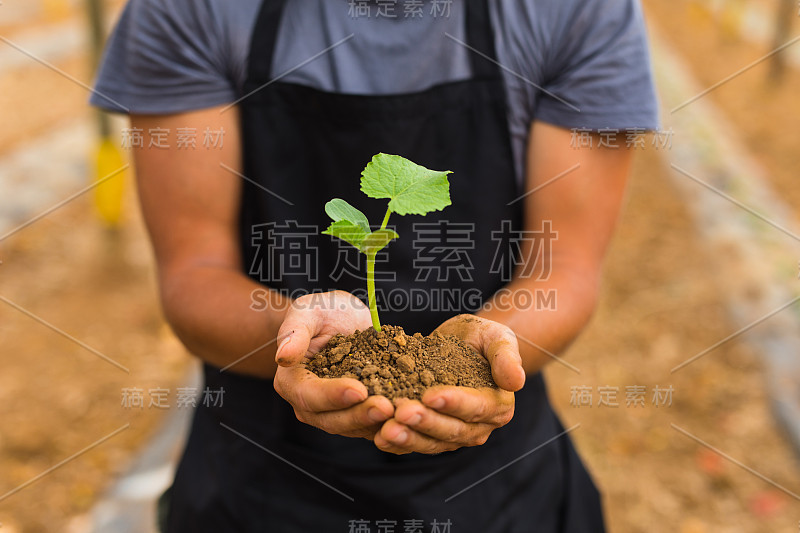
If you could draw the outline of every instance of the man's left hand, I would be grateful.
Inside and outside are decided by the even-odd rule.
[[[397,400],[394,418],[385,422],[374,438],[375,446],[384,451],[397,454],[416,452],[430,454],[454,450],[462,447],[481,445],[487,441],[492,431],[507,424],[513,417],[515,405],[514,392],[520,390],[524,384],[525,377],[516,337],[511,329],[499,323],[472,315],[459,315],[448,320],[436,329],[441,333],[457,336],[484,356],[490,364],[493,377],[499,388],[473,388],[450,386],[436,386],[426,391],[421,401],[405,399]]]

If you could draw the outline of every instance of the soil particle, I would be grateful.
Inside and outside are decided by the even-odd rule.
[[[427,337],[417,333],[408,336],[401,327],[384,325],[379,333],[370,328],[347,336],[335,335],[323,350],[307,363],[307,369],[323,378],[349,377],[360,380],[367,388],[371,395],[383,395],[391,399],[398,398],[420,399],[426,388],[438,385],[453,385],[477,388],[482,387],[496,388],[489,365],[485,358],[457,337],[436,332]]]

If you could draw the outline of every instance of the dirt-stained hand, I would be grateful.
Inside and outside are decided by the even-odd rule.
[[[321,350],[332,336],[338,333],[346,335],[372,326],[369,309],[352,294],[342,291],[333,291],[328,293],[306,295],[294,301],[280,328],[278,338],[281,339],[276,355],[278,366],[274,380],[274,386],[279,395],[292,405],[298,420],[330,433],[351,437],[362,437],[372,440],[382,423],[393,416],[395,409],[391,402],[383,396],[369,396],[366,387],[358,380],[347,378],[323,379],[315,375],[302,366],[308,356]]]
[[[511,329],[499,323],[472,315],[459,315],[448,320],[436,329],[440,332],[457,336],[481,353],[490,363],[493,377],[499,389],[444,386],[433,387],[424,394],[421,401],[402,399],[397,401],[394,417],[386,421],[374,438],[375,445],[381,450],[397,454],[404,454],[414,452],[433,454],[469,446],[482,445],[487,441],[492,431],[507,424],[513,417],[515,405],[514,393],[524,386],[525,377],[516,337]]]

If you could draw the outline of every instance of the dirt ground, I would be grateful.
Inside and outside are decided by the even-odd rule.
[[[14,146],[43,134],[76,116],[80,112],[86,111],[89,94],[85,89],[72,81],[32,60],[10,73],[0,74],[0,108],[3,119],[0,131],[0,154]],[[81,0],[30,0],[31,4],[41,4],[39,8],[27,7],[23,10],[29,16],[18,20],[13,18],[8,22],[0,15],[0,35],[25,49],[25,37],[33,31],[56,29],[66,24],[71,24],[85,30],[88,26],[88,18],[82,11],[85,3]],[[55,63],[54,67],[85,84],[91,84],[92,70],[88,54],[80,53]],[[124,4],[124,0],[104,0],[105,11],[108,17],[118,13]],[[23,9],[13,0],[5,5],[0,5],[0,9]],[[0,43],[3,48],[10,49],[6,43]],[[32,107],[31,102],[39,103]]]
[[[714,453],[680,430],[687,432],[793,492],[800,492],[798,463],[770,416],[757,356],[736,340],[726,344],[672,375],[670,369],[736,330],[727,320],[713,260],[706,255],[655,151],[640,152],[631,184],[629,203],[606,265],[606,280],[596,318],[564,358],[581,373],[554,362],[546,371],[551,397],[567,427],[580,424],[571,434],[604,494],[609,530],[617,533],[660,532],[701,533],[796,531],[800,513],[798,501],[758,477]],[[128,424],[128,428],[0,502],[0,532],[66,532],[71,518],[86,511],[162,420],[166,410],[149,405],[149,389],[168,389],[168,409],[177,409],[176,394],[189,359],[164,324],[158,309],[149,248],[130,196],[125,226],[112,237],[92,217],[90,198],[80,198],[0,244],[0,295],[52,324],[131,370],[127,373],[5,303],[0,304],[0,497]],[[800,116],[796,71],[778,88],[764,84],[766,68],[760,65],[708,96],[718,102],[750,148],[768,170],[781,194],[800,211],[800,188],[796,184],[798,155],[791,129]],[[712,19],[689,18],[689,0],[646,1],[646,12],[692,64],[701,83],[711,85],[767,52],[744,42],[728,42],[719,35]],[[82,108],[86,95],[66,89],[69,82],[34,66],[17,81],[0,78],[0,116],[15,116],[23,128],[14,135],[2,127],[0,152]],[[31,108],[24,95],[46,79],[54,105]],[[143,409],[122,406],[123,388],[144,390]],[[626,406],[626,388],[645,387],[644,406]],[[617,407],[598,406],[601,387],[617,388]],[[672,389],[672,405],[654,405],[654,388]],[[77,59],[60,66],[84,80],[86,71]],[[571,396],[579,391],[592,396],[592,406],[575,406]]]
[[[608,258],[603,296],[594,321],[564,357],[582,373],[578,374],[555,362],[546,370],[551,396],[567,427],[582,424],[572,434],[603,493],[611,532],[763,532],[794,531],[800,512],[798,501],[716,454],[671,426],[675,425],[794,492],[798,493],[798,463],[771,418],[758,357],[738,341],[727,343],[672,375],[669,370],[735,331],[726,318],[722,294],[725,288],[717,283],[711,261],[696,238],[690,221],[654,152],[639,157],[631,184],[629,203]],[[601,387],[618,387],[618,407],[598,406]],[[645,386],[644,407],[626,406],[627,387]],[[573,387],[590,387],[594,399],[592,407],[574,405]],[[671,407],[653,399],[656,388],[673,390]]]
[[[127,424],[129,428],[0,503],[0,520],[4,530],[30,532],[63,531],[67,518],[88,509],[114,474],[124,468],[133,451],[144,443],[166,411],[149,404],[150,389],[169,389],[168,408],[174,409],[188,358],[160,319],[150,261],[150,253],[138,221],[131,220],[114,241],[94,219],[88,197],[81,199],[13,236],[0,246],[0,295],[50,323],[128,369],[129,373],[56,333],[6,303],[0,302],[0,431],[0,493],[4,494]],[[142,389],[145,403],[142,409],[123,406],[124,389]]]
[[[785,75],[779,82],[769,77],[772,59],[768,57],[706,95],[724,112],[725,117],[736,128],[735,132],[765,168],[777,192],[800,214],[800,186],[797,181],[800,168],[800,151],[796,132],[800,125],[800,68],[786,68]],[[739,37],[737,31],[724,29],[720,16],[713,16],[697,8],[698,0],[644,0],[643,4],[649,21],[681,55],[702,87],[711,87],[769,54],[773,49],[772,42],[754,44],[744,33]],[[795,8],[790,35],[793,39],[800,34],[800,16]],[[771,23],[775,1],[749,0],[754,4],[762,4]],[[676,113],[692,113],[690,105]],[[794,42],[792,49],[800,47],[800,42]]]
[[[188,358],[159,316],[149,248],[135,210],[131,208],[118,235],[109,235],[92,213],[91,195],[86,195],[0,244],[0,295],[8,301],[0,301],[0,498],[0,532],[65,532],[72,517],[89,509],[114,475],[125,468],[134,451],[143,445],[163,418],[165,410],[148,404],[150,389],[168,389],[168,408],[177,409],[176,395],[187,371]],[[0,130],[0,155],[87,112],[87,91],[34,61],[0,77],[0,113],[4,125]],[[90,82],[88,59],[76,55],[54,65],[83,82]],[[77,13],[55,10],[38,22],[38,27],[61,24],[73,17],[83,24]],[[142,409],[122,407],[123,389],[142,389],[145,403]],[[14,41],[23,37],[31,24],[2,25],[2,35]],[[86,452],[13,494],[7,494],[86,448]],[[85,348],[36,321],[44,320],[90,348]],[[104,360],[104,356],[129,369],[128,373]],[[38,318],[31,318],[11,305],[17,305]]]

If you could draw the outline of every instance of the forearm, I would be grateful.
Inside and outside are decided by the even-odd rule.
[[[518,266],[517,276],[506,288],[511,291],[527,291],[531,305],[493,305],[478,315],[507,325],[517,334],[524,367],[527,373],[536,372],[566,349],[589,321],[596,304],[603,260],[620,212],[631,161],[631,149],[619,143],[615,146],[575,149],[570,130],[541,122],[534,122],[531,128],[527,158],[525,205],[525,229],[531,232],[541,232],[544,223],[549,223],[558,235],[547,242],[536,243],[529,239],[523,239],[520,257],[529,261]],[[555,309],[537,305],[536,293],[546,295],[552,290],[555,295]],[[525,298],[511,297],[512,302],[526,302]],[[538,262],[540,248],[543,253]]]
[[[241,192],[241,149],[238,109],[220,106],[176,115],[131,115],[131,126],[146,133],[142,142],[134,151],[139,200],[156,256],[162,304],[167,319],[188,350],[204,361],[233,372],[269,377],[275,374],[276,337],[288,303],[273,293],[270,304],[254,309],[252,297],[255,290],[264,295],[265,288],[243,275],[239,261],[238,227]],[[167,148],[152,146],[151,132],[176,132],[181,130],[225,132],[225,140],[215,149],[197,150],[183,149],[172,139]]]
[[[272,377],[276,371],[275,354],[278,342],[276,337],[290,301],[273,291],[269,291],[233,269],[215,266],[195,266],[174,272],[162,272],[160,277],[162,303],[166,317],[175,332],[190,352],[201,359],[220,368],[230,367],[228,371],[264,377]],[[253,294],[259,295],[258,299],[253,300]]]
[[[509,326],[517,334],[524,370],[529,374],[535,373],[565,350],[585,327],[592,315],[597,299],[599,274],[585,273],[575,269],[555,269],[548,280],[518,279],[508,285],[502,301],[497,296],[477,315]],[[541,304],[546,301],[540,296],[555,294],[553,308]],[[524,303],[524,307],[513,303]]]

